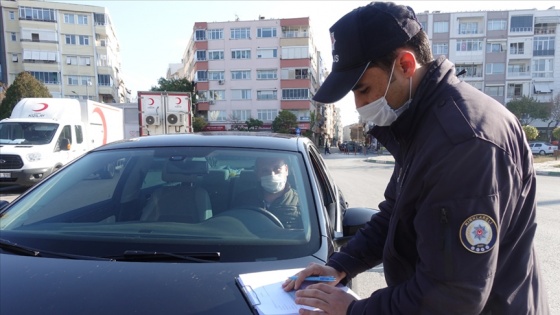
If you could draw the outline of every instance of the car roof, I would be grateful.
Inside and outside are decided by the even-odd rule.
[[[292,134],[286,134],[263,132],[237,132],[233,131],[221,132],[213,132],[203,132],[184,134],[151,135],[114,142],[97,148],[91,151],[98,151],[128,148],[155,147],[180,146],[213,147],[259,148],[262,149],[273,149],[298,152],[302,150],[304,144],[312,143],[310,139]]]

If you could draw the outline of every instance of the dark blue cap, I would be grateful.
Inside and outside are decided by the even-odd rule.
[[[371,61],[375,61],[402,46],[422,29],[421,25],[416,18],[414,11],[409,7],[388,2],[373,2],[367,5],[357,8],[347,14],[340,19],[329,29],[331,38],[333,59],[332,70],[313,98],[316,101],[323,103],[333,103],[343,98],[358,82]]]

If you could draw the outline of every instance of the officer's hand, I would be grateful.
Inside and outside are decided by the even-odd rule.
[[[310,263],[306,268],[301,271],[295,276],[299,277],[295,280],[287,279],[282,285],[282,287],[286,292],[299,289],[304,281],[305,278],[311,276],[333,276],[336,280],[332,282],[328,282],[328,284],[334,286],[340,282],[346,276],[345,272],[339,272],[335,269],[329,266],[321,265],[314,263]]]
[[[304,305],[320,309],[315,311],[304,309],[299,309],[299,314],[304,315],[320,314],[339,315],[345,315],[349,306],[353,300],[357,300],[354,296],[347,293],[341,289],[324,283],[318,283],[309,286],[305,289],[300,290],[296,292],[296,296],[295,303],[299,305]]]

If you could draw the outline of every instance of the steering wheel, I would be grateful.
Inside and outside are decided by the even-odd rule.
[[[271,212],[263,208],[255,206],[240,206],[230,209],[228,209],[225,213],[232,211],[247,210],[256,212],[262,215],[271,221],[276,225],[279,227],[284,228],[283,224],[277,216]]]

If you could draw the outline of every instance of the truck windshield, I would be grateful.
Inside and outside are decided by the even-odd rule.
[[[0,144],[19,144],[38,145],[50,143],[53,138],[58,127],[58,124],[52,123],[30,122],[2,122],[0,125]]]

